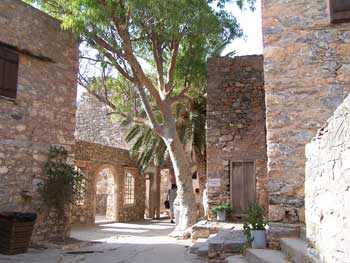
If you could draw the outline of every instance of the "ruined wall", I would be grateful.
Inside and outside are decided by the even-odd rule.
[[[349,90],[350,76],[350,39],[349,24],[330,25],[326,0],[299,0],[295,1],[263,0],[264,68],[266,100],[267,142],[268,146],[269,210],[269,219],[274,222],[291,223],[304,222],[304,212],[305,144],[309,142],[316,132],[331,115],[344,98]]]
[[[0,96],[0,210],[33,211],[38,213],[38,217],[33,235],[33,240],[59,239],[69,234],[69,217],[62,220],[57,220],[57,212],[50,209],[44,205],[37,191],[37,185],[44,178],[43,167],[46,160],[49,145],[54,144],[63,145],[73,157],[75,118],[76,80],[78,65],[78,51],[77,44],[72,34],[62,31],[58,21],[18,0],[0,0],[0,41],[30,52],[36,55],[48,57],[55,62],[46,62],[30,56],[20,54],[18,76],[17,97],[13,102]]]
[[[113,172],[111,169],[105,168],[99,172],[96,178],[96,214],[105,216],[107,220],[115,220],[115,202],[114,189],[115,189]]]
[[[226,57],[209,59],[208,64],[207,129],[207,173],[208,181],[216,178],[220,180],[220,187],[208,187],[208,199],[209,205],[225,202],[230,202],[230,180],[229,161],[235,159],[241,160],[248,159],[254,159],[256,166],[257,190],[257,195],[258,201],[265,189],[266,177],[266,158],[265,125],[264,83],[263,76],[263,56],[244,56],[240,57],[230,58]]]
[[[121,126],[121,121],[116,119],[112,120],[107,114],[109,110],[104,104],[91,95],[87,93],[85,93],[82,100],[79,105],[76,116],[76,124],[75,137],[77,140],[101,144],[117,148],[124,149],[130,149],[129,144],[125,142],[124,138],[130,128]]]
[[[114,190],[116,209],[115,220],[118,222],[126,222],[144,219],[145,201],[145,180],[144,176],[139,174],[137,170],[136,162],[130,158],[129,152],[125,150],[88,142],[77,141],[75,147],[75,164],[82,170],[86,177],[86,188],[84,201],[80,204],[73,207],[73,214],[72,219],[73,223],[82,224],[93,224],[95,220],[96,202],[96,188],[97,176],[103,169],[107,168],[111,170],[114,177],[115,192]],[[128,169],[135,177],[135,205],[124,205],[124,184],[125,174]]]
[[[309,245],[309,255],[312,262],[319,263],[348,262],[350,258],[350,227],[349,223],[350,215],[350,208],[349,204],[350,196],[350,97],[347,97],[341,106],[336,110],[334,114],[320,130],[311,143],[307,145],[306,150],[307,161],[306,166],[305,190],[307,237]]]

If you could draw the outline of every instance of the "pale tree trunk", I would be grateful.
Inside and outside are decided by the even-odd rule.
[[[194,146],[195,158],[197,169],[197,173],[199,184],[200,193],[201,199],[202,200],[204,188],[206,187],[207,180],[206,171],[207,171],[206,166],[207,165],[206,158],[206,154],[203,155],[198,148],[199,147]],[[204,211],[203,206],[204,205],[200,204],[201,209],[200,210],[200,215],[201,217],[204,216]]]
[[[190,166],[188,161],[182,144],[178,136],[177,132],[174,133],[172,141],[165,137],[163,137],[172,162],[177,183],[177,194],[180,205],[180,215],[179,222],[175,231],[182,232],[186,230],[189,227],[196,223],[196,215],[195,198],[193,190],[192,181]]]

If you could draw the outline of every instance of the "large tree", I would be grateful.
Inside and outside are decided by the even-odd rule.
[[[196,64],[204,49],[216,48],[218,43],[227,43],[241,33],[236,19],[223,8],[229,0],[92,0],[32,0],[53,14],[62,18],[64,28],[73,30],[88,47],[96,50],[93,60],[98,61],[104,72],[106,68],[112,69],[109,74],[116,72],[133,86],[136,91],[143,110],[133,110],[129,107],[120,107],[121,98],[109,99],[107,89],[102,99],[112,108],[114,113],[136,123],[150,128],[161,137],[165,144],[173,166],[178,186],[178,193],[181,209],[178,230],[184,230],[194,223],[196,213],[190,168],[189,163],[178,135],[174,114],[174,105],[180,102],[185,103],[190,99],[187,95],[191,92],[193,78],[196,73]],[[106,88],[105,82],[112,83],[111,78],[103,74],[101,86]],[[242,6],[244,0],[236,0],[237,5]],[[176,78],[177,74],[182,74],[183,78]],[[252,4],[255,0],[246,0]]]

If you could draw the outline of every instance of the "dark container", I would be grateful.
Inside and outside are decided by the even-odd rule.
[[[22,253],[26,253],[28,249],[32,233],[37,216],[36,213],[7,212],[0,212],[0,254],[11,255]]]

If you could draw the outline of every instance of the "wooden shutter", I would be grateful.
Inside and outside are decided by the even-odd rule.
[[[18,66],[19,56],[17,52],[8,48],[4,46],[0,45],[0,95],[12,98],[16,98],[17,90],[18,68]]]
[[[233,207],[236,214],[242,213],[251,203],[256,201],[256,188],[255,165],[255,161],[232,161],[230,169],[231,177],[230,185],[231,195],[231,204]]]
[[[339,23],[346,22],[350,22],[350,1],[348,0],[329,0],[330,18],[332,23]]]

